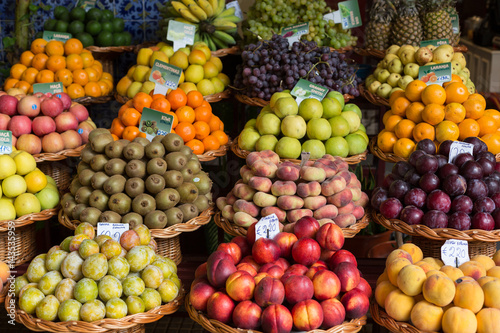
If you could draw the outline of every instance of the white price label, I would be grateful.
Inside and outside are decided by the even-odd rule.
[[[448,163],[452,163],[456,157],[458,155],[462,153],[468,153],[472,155],[473,155],[473,151],[474,145],[469,143],[458,141],[454,141],[451,145],[449,154]]]
[[[107,223],[101,222],[97,224],[97,235],[107,235],[109,236],[116,241],[119,242],[121,236],[124,232],[129,230],[129,225],[127,222],[126,224],[120,223]]]
[[[255,227],[255,233],[256,235],[255,240],[260,238],[264,238],[273,239],[279,232],[279,221],[275,213],[261,218]]]
[[[469,256],[468,247],[468,242],[463,240],[448,239],[442,246],[441,249],[441,259],[445,265],[449,265],[455,267],[457,267],[466,262],[470,260]]]
[[[306,152],[304,150],[301,154],[301,161],[300,166],[301,168],[307,163],[310,158],[310,152]]]
[[[234,7],[235,9],[235,13],[233,14],[242,20],[243,20],[243,14],[242,12],[238,1],[233,1],[226,4],[226,8],[230,8]]]

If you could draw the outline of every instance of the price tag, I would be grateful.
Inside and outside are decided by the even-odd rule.
[[[348,29],[360,26],[362,25],[360,11],[359,7],[358,0],[351,0],[347,1],[338,3],[341,18],[341,22],[343,29]]]
[[[71,33],[67,33],[50,31],[44,31],[43,34],[42,38],[47,41],[56,40],[63,42],[65,42],[71,38],[72,38],[72,34]]]
[[[316,84],[304,79],[300,79],[291,91],[291,95],[296,97],[297,104],[300,104],[301,101],[308,98],[315,98],[321,102],[328,92],[328,89],[320,85]]]
[[[473,151],[474,145],[469,143],[458,141],[454,141],[451,145],[449,154],[448,163],[452,163],[456,157],[458,155],[462,153],[468,153],[472,155],[473,155]]]
[[[418,74],[419,79],[426,83],[426,85],[437,84],[442,85],[442,84],[451,80],[452,70],[452,66],[450,62],[446,63],[443,63],[431,65],[423,66],[419,66],[419,76]]]
[[[448,239],[442,246],[441,249],[441,259],[445,265],[449,265],[455,267],[457,267],[466,262],[470,260],[469,256],[468,247],[468,242],[463,240]]]
[[[78,0],[75,6],[76,7],[80,7],[86,10],[87,11],[94,7],[95,7],[97,1],[95,0]]]
[[[281,29],[281,35],[287,38],[289,45],[291,46],[294,42],[299,41],[301,36],[308,33],[309,31],[309,23],[307,22],[303,22],[305,23],[301,23],[289,26],[286,27]]]
[[[279,232],[279,221],[276,214],[271,214],[260,219],[258,223],[256,224],[255,229],[256,236],[255,239],[256,240],[260,238],[266,238],[273,239]]]
[[[234,7],[235,9],[235,13],[233,14],[242,20],[243,20],[243,14],[242,12],[238,1],[233,1],[226,4],[226,8],[230,8]]]
[[[452,26],[453,34],[459,34],[460,30],[459,19],[458,15],[450,15],[451,20],[452,22]]]
[[[306,152],[304,151],[302,152],[301,153],[301,161],[300,166],[301,168],[307,163],[310,158],[310,152]]]
[[[9,154],[12,152],[12,132],[7,130],[0,130],[0,155]]]
[[[53,94],[62,93],[63,91],[63,86],[62,82],[54,82],[52,83],[42,83],[34,84],[33,87],[33,93],[36,93],[40,92],[46,94],[44,93],[49,93]]]
[[[422,41],[420,43],[420,47],[425,47],[431,45],[431,46],[440,47],[438,46],[449,44],[449,40],[445,38],[445,39],[428,40]]]
[[[337,21],[337,23],[341,21],[340,12],[336,11],[338,12],[331,12],[323,15],[323,19],[326,21],[334,20],[332,21],[336,22]],[[335,13],[339,14],[337,19]]]
[[[167,40],[173,41],[173,46],[174,52],[181,48],[186,47],[186,45],[191,45],[194,43],[194,39],[196,27],[193,25],[180,22],[174,20],[170,20],[168,27]]]
[[[129,224],[127,223],[107,223],[101,222],[97,224],[97,235],[106,235],[110,236],[114,240],[119,242],[121,236],[125,231],[129,230]]]
[[[159,60],[155,60],[148,80],[154,82],[155,84],[154,94],[161,94],[166,95],[169,89],[176,89],[178,85],[181,75],[182,69],[173,65],[164,62]]]
[[[156,135],[165,135],[171,132],[174,117],[172,115],[168,114],[145,107],[143,110],[139,125],[139,130],[144,133],[145,133],[148,140],[152,140]]]

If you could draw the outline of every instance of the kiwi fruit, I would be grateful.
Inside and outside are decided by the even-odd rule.
[[[173,207],[165,211],[165,215],[167,216],[167,225],[170,226],[183,222],[183,215],[182,211],[178,208],[177,207]]]
[[[199,163],[199,159],[197,155],[193,154],[192,155],[190,159],[191,160],[198,161]]]
[[[163,158],[159,157],[154,157],[156,158],[153,158],[147,162],[146,167],[147,174],[156,174],[163,175],[166,171],[167,167],[167,163],[166,162]]]
[[[132,200],[124,193],[115,193],[109,198],[108,205],[109,209],[121,215],[124,215],[130,212]]]
[[[125,168],[125,171],[128,177],[133,178],[135,177],[142,178],[146,175],[146,166],[144,162],[140,160],[135,159],[128,162]]]
[[[165,136],[163,135],[157,135],[150,141],[153,142],[161,142]]]
[[[192,179],[194,175],[193,171],[189,168],[188,167],[184,167],[184,168],[180,170],[180,171],[182,175],[184,183],[185,182],[192,181]]]
[[[90,146],[91,145],[86,145],[84,149],[81,152],[81,160],[86,163],[89,164],[92,159],[97,153],[92,150]]]
[[[181,205],[178,207],[181,211],[183,214],[183,222],[186,222],[193,218],[197,217],[199,214],[198,208],[193,204],[189,203],[187,203],[182,205]]]
[[[146,146],[145,147],[145,155],[150,159],[152,159],[158,157],[163,157],[165,154],[165,148],[161,142],[151,142]]]
[[[122,223],[128,223],[129,225],[129,229],[132,229],[139,225],[143,224],[143,218],[141,215],[134,212],[129,212],[129,213],[123,216],[121,222]]]
[[[123,192],[125,187],[126,179],[124,176],[120,175],[113,175],[106,180],[103,185],[103,189],[107,194],[112,195],[116,193],[121,193]]]
[[[151,195],[143,193],[134,198],[132,202],[132,210],[137,213],[143,216],[144,216],[151,211],[156,210],[156,201]]]
[[[180,201],[178,201],[182,204],[188,203],[192,203],[197,199],[198,195],[198,190],[196,186],[192,183],[188,182],[186,182],[177,187],[176,189],[180,196]]]
[[[91,179],[95,173],[93,170],[89,169],[86,169],[78,173],[78,178],[81,185],[86,186],[90,186],[91,184]]]
[[[64,214],[70,218],[72,218],[72,213],[73,209],[77,204],[75,200],[73,199],[71,200],[69,200],[65,201],[64,205],[62,205],[63,211],[64,209]]]
[[[165,156],[165,160],[167,163],[168,170],[181,170],[186,165],[188,160],[186,156],[180,152],[171,152]]]
[[[123,150],[122,155],[128,160],[138,160],[144,157],[144,146],[141,144],[137,142],[130,142]]]
[[[68,192],[64,194],[61,198],[61,206],[64,206],[65,202],[70,200],[74,200],[74,196],[70,193]]]
[[[80,161],[77,166],[77,174],[80,174],[82,171],[90,168],[90,165],[87,163],[83,161]]]
[[[85,204],[81,203],[79,203],[74,206],[72,210],[72,214],[71,216],[73,220],[80,220],[80,215],[83,210],[88,207]]]
[[[144,225],[145,225],[150,229],[164,229],[167,224],[167,217],[165,213],[163,211],[159,210],[148,212],[144,218]]]
[[[191,169],[192,173],[195,174],[199,173],[200,172],[202,168],[200,163],[198,160],[190,159],[186,164],[185,168],[187,168]]]
[[[212,186],[212,182],[208,175],[204,172],[199,172],[199,173],[193,176],[192,179],[193,184],[197,187],[200,195],[208,194],[211,190]]]
[[[150,142],[147,138],[139,137],[139,136],[135,138],[132,142],[136,143],[140,143],[143,147],[146,147]]]
[[[91,144],[91,149],[98,153],[103,153],[106,146],[108,144],[114,141],[114,139],[109,131],[106,133],[98,134],[97,136],[93,137],[92,141],[89,137],[89,141]]]
[[[108,129],[100,128],[98,128],[93,130],[89,133],[88,138],[89,141],[93,141],[95,137],[101,134],[108,134],[110,133]]]
[[[104,170],[106,174],[110,176],[115,175],[120,175],[124,173],[125,168],[127,164],[127,162],[120,158],[111,158],[104,166]]]
[[[90,162],[90,165],[93,171],[94,170],[95,172],[99,171],[103,171],[104,169],[105,164],[109,161],[109,159],[106,155],[100,154],[96,155],[95,155]]]
[[[146,179],[145,184],[146,189],[151,195],[155,195],[160,192],[165,188],[165,179],[160,175],[156,174],[152,174]]]
[[[99,189],[100,190],[94,190],[91,194],[89,198],[89,206],[93,207],[100,210],[101,212],[106,210],[108,209],[108,205],[109,197],[104,191]]]
[[[75,201],[79,204],[83,204],[88,205],[89,201],[89,198],[93,190],[91,187],[87,186],[83,186],[79,188],[75,195]]]
[[[180,171],[176,170],[169,170],[164,173],[163,176],[165,180],[166,187],[169,188],[175,188],[179,186],[183,183],[183,177]]]
[[[91,181],[90,183],[93,188],[97,190],[98,189],[102,189],[104,183],[109,177],[108,175],[101,171],[94,173],[91,179]]]
[[[109,210],[101,213],[100,218],[100,222],[117,223],[121,223],[121,219],[122,219],[121,215],[113,211]]]
[[[83,222],[87,222],[91,224],[93,226],[97,226],[97,223],[100,222],[99,220],[101,213],[102,212],[98,209],[93,207],[86,207],[80,214],[80,221]]]
[[[204,195],[199,195],[198,197],[193,203],[197,208],[199,212],[201,212],[209,208],[210,204],[209,199]]]
[[[187,159],[189,159],[194,155],[191,148],[187,146],[183,146],[179,151],[181,153],[186,156]]]
[[[166,210],[176,206],[180,199],[180,195],[179,194],[175,189],[171,188],[167,188],[156,194],[155,198],[157,207],[157,209],[164,210]]]
[[[119,140],[109,143],[105,148],[105,153],[110,159],[123,157],[122,156],[122,154],[124,147],[128,144],[120,140]]]
[[[134,198],[139,195],[145,192],[145,184],[142,178],[134,177],[134,178],[130,178],[126,181],[125,186],[125,191],[128,196],[132,198]]]
[[[184,146],[184,142],[182,138],[178,134],[174,133],[169,133],[163,138],[162,138],[161,142],[164,146],[166,151],[169,152],[175,152],[179,151],[182,146]]]
[[[79,181],[78,177],[75,177],[70,184],[69,191],[74,197],[78,189],[82,186]]]

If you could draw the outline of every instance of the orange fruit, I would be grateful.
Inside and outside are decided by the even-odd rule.
[[[195,155],[200,155],[204,153],[205,149],[203,144],[202,141],[201,141],[197,139],[193,139],[184,144],[187,146],[192,150]]]
[[[409,83],[406,87],[404,93],[407,99],[413,102],[421,101],[421,96],[422,92],[427,86],[423,81],[419,80],[414,80]]]
[[[107,72],[103,72],[101,76],[101,80],[102,79],[110,80],[112,83],[114,79],[113,78],[111,74]],[[165,97],[164,95],[161,96]]]
[[[35,55],[32,61],[32,67],[33,67],[39,71],[40,71],[46,68],[46,63],[49,57],[45,54],[44,53],[40,53]]]
[[[398,98],[394,100],[393,104],[391,106],[391,110],[394,115],[404,116],[405,114],[406,108],[412,103],[405,97],[398,97]]]
[[[466,118],[478,119],[484,115],[486,104],[484,100],[484,103],[479,99],[474,98],[470,98],[464,102],[463,105],[466,111]]]
[[[94,62],[94,58],[90,52],[82,52],[80,55],[81,59],[82,57],[83,68],[87,68],[92,66]]]
[[[18,63],[14,65],[13,65],[10,70],[10,77],[17,79],[20,79],[22,75],[27,68],[25,65]]]
[[[194,109],[201,106],[203,102],[204,101],[203,96],[199,91],[193,90],[189,92],[188,92],[186,96],[187,96],[187,105],[193,108]]]
[[[124,126],[137,126],[139,123],[141,117],[141,113],[134,108],[127,108],[122,114],[120,119]]]
[[[43,53],[47,44],[47,41],[41,38],[37,38],[32,42],[31,47],[30,49],[32,53],[36,55],[37,54]]]
[[[468,98],[469,97],[469,93],[467,87],[461,82],[454,82],[446,86],[445,90],[446,94],[446,102],[447,104],[452,103],[461,103],[465,102]]]
[[[212,116],[212,110],[209,108],[202,106],[200,106],[194,110],[195,114],[195,120],[198,121],[203,121],[208,123],[210,120]]]
[[[456,141],[459,137],[459,129],[458,125],[454,122],[448,120],[444,120],[436,126],[435,131],[435,136],[437,141],[441,143],[442,142],[448,140]]]
[[[120,138],[121,138],[125,129],[125,125],[123,124],[119,118],[115,118],[112,122],[110,129],[110,132]]]
[[[31,86],[32,85],[35,83],[36,83],[36,77],[39,71],[32,67],[28,67],[23,73],[21,77],[21,80],[28,82]]]
[[[212,109],[212,107],[208,101],[204,100],[203,101],[201,105],[201,106],[208,107],[211,111]]]
[[[414,141],[408,138],[401,138],[396,141],[396,142],[393,147],[393,153],[398,156],[405,158],[405,159],[408,158],[413,151],[415,147],[416,146]]]
[[[483,116],[477,120],[477,122],[480,128],[479,135],[481,137],[487,134],[494,133],[497,129],[498,128],[496,120],[493,117],[489,116]]]
[[[118,112],[118,118],[121,118],[122,115],[127,108],[133,108],[133,100],[131,99],[126,102],[126,103],[121,106]]]
[[[428,86],[422,91],[421,98],[422,102],[426,105],[431,104],[437,104],[442,105],[445,103],[446,99],[446,93],[444,88],[437,84],[432,84]]]
[[[182,137],[185,143],[195,138],[196,132],[195,128],[194,127],[191,123],[187,122],[179,122],[175,128],[175,133]]]
[[[14,87],[17,88],[21,89],[25,94],[27,94],[31,86],[28,82],[24,81],[21,80],[16,83]]]
[[[210,133],[210,129],[209,124],[203,121],[198,121],[193,124],[196,132],[195,138],[201,140],[208,136]]]
[[[191,107],[187,106],[183,106],[179,108],[175,111],[175,113],[180,121],[178,122],[184,122],[193,123],[195,120],[195,113],[193,109]]]
[[[390,95],[389,100],[389,105],[392,106],[393,102],[399,97],[405,97],[405,91],[403,90],[396,90]]]
[[[68,95],[73,99],[74,99],[86,96],[85,95],[85,91],[83,87],[79,84],[74,83],[67,87]]]
[[[17,82],[20,80],[10,77],[9,78],[8,77],[4,83],[4,88],[3,86],[4,91],[10,90],[9,89],[14,87]]]
[[[73,73],[68,69],[59,69],[55,74],[55,81],[58,82],[62,82],[64,87],[67,87],[73,83]]]
[[[173,90],[167,95],[167,99],[170,103],[173,110],[176,110],[181,107],[186,105],[187,101],[187,97],[183,90],[179,88],[178,88],[174,90]]]
[[[423,122],[416,125],[413,130],[413,136],[414,140],[418,142],[424,139],[429,139],[433,141],[434,141],[435,137],[435,130],[433,126],[427,123]]]
[[[87,69],[92,69],[96,71],[98,79],[100,79],[102,76],[102,68],[94,64],[90,67]]]
[[[386,111],[383,116],[382,121],[385,126],[386,123],[388,118],[393,115],[391,110],[387,111]]]
[[[227,144],[229,140],[229,139],[227,135],[224,131],[220,130],[218,130],[213,132],[209,135],[211,135],[217,138],[221,146]]]
[[[169,102],[168,101],[164,96],[160,95],[160,97],[156,98],[153,96],[153,100],[151,103],[150,108],[158,111],[166,113],[170,111],[171,107]]]
[[[488,147],[488,151],[496,155],[500,153],[500,134],[495,133],[491,133],[481,137],[481,139],[485,142]]]
[[[379,133],[377,140],[377,145],[379,149],[386,153],[391,153],[393,152],[393,148],[398,139],[397,140],[397,136],[392,132],[388,131],[383,133]]]
[[[499,126],[500,128],[500,111],[492,109],[488,109],[486,110],[485,111],[484,116],[490,116],[494,118],[496,122],[498,128]]]
[[[122,138],[129,141],[133,141],[135,138],[139,136],[141,132],[140,132],[138,127],[136,126],[126,126],[122,134]]]
[[[84,70],[87,74],[89,79],[89,82],[97,82],[99,79],[99,73],[94,68],[90,67],[89,68],[85,68]]]
[[[462,104],[454,102],[453,103],[447,104],[445,108],[445,120],[449,120],[457,124],[461,122],[465,119],[466,113],[466,111]]]
[[[461,77],[455,74],[452,74],[451,76],[451,80],[447,82],[444,82],[442,86],[445,88],[450,84],[455,82],[462,83],[463,83],[461,78],[459,78]]]
[[[86,96],[97,97],[98,97],[102,96],[102,92],[100,87],[98,83],[96,82],[88,82],[84,87]]]
[[[463,119],[465,120],[458,124],[459,130],[459,140],[463,141],[465,139],[472,136],[476,137],[479,135],[480,129],[479,124],[473,119]]]
[[[394,129],[394,131],[397,137],[401,139],[402,138],[406,138],[411,139],[412,137],[412,133],[414,126],[415,128],[415,123],[412,121],[408,119],[403,119],[397,123]]]
[[[220,147],[220,143],[218,139],[212,135],[208,135],[210,136],[205,137],[202,141],[206,151],[215,150],[219,149]]]
[[[52,55],[51,57],[50,55],[46,63],[46,67],[54,73],[61,69],[67,68],[66,67],[66,60],[64,56],[58,55]]]
[[[82,85],[80,86],[85,86],[89,81],[88,73],[83,69],[78,69],[73,71],[73,81],[76,83]]]
[[[414,122],[414,123],[418,123],[422,122],[422,113],[424,109],[425,106],[420,102],[414,102],[410,104],[406,110],[405,115],[406,113],[406,118]]]
[[[175,129],[175,128],[179,122],[178,119],[177,115],[174,112],[170,111],[165,113],[172,115],[173,117],[172,130]]]
[[[99,86],[100,87],[102,96],[106,96],[111,92],[111,88],[110,88],[109,84],[101,80],[99,81],[97,81],[97,83]]]
[[[484,105],[486,108],[486,101],[484,97],[481,94],[477,93],[473,93],[475,94],[470,94],[468,99],[475,99],[481,101]]]
[[[64,44],[64,49],[65,55],[75,54],[79,54],[81,53],[83,49],[83,45],[80,40],[79,40],[75,38],[70,38],[72,39],[68,39]]]
[[[64,54],[64,44],[60,41],[54,40],[52,40],[48,42],[45,47],[45,52],[49,57],[55,55],[63,56]]]
[[[146,93],[142,92],[138,92],[134,97],[133,99],[133,103],[134,107],[138,112],[142,113],[143,108],[145,107],[149,108],[151,105],[152,101],[152,97]]]
[[[443,121],[445,116],[444,108],[442,105],[438,104],[431,103],[426,105],[422,113],[422,120],[432,125],[436,125]]]
[[[101,77],[102,78],[98,81],[103,82],[105,82],[110,90],[111,91],[112,91],[114,86],[113,85],[112,81],[108,80],[109,79],[104,79]]]
[[[47,69],[43,69],[45,70],[41,70],[37,75],[36,80],[37,83],[49,83],[54,82],[54,72],[51,71]]]
[[[72,71],[80,69],[83,69],[83,61],[80,55],[76,54],[71,54],[66,57],[66,63],[67,69],[71,70]]]
[[[218,130],[223,130],[224,128],[224,124],[220,121],[219,117],[218,117],[214,115],[213,114],[208,123],[210,127],[211,132]]]
[[[397,124],[403,119],[401,116],[397,115],[393,115],[389,117],[386,122],[385,127],[386,130],[389,131],[393,132]]]
[[[119,137],[114,134],[111,133],[111,135],[114,141],[116,141],[120,139]]]
[[[35,55],[31,51],[27,50],[22,53],[20,57],[20,63],[27,67],[31,67],[32,65],[32,61]]]

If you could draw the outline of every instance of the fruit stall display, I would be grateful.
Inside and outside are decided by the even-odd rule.
[[[246,237],[240,236],[236,237],[229,243],[221,243],[215,252],[211,254],[206,262],[197,268],[190,292],[186,299],[185,305],[191,318],[211,332],[237,332],[232,326],[249,330],[261,330],[265,332],[315,331],[320,328],[325,330],[336,329],[343,332],[358,332],[366,322],[366,316],[372,291],[370,285],[361,276],[355,256],[350,252],[343,249],[344,237],[341,228],[333,223],[320,224],[315,218],[305,217],[296,222],[293,232],[280,232],[274,238],[256,237],[255,233],[249,232]]]
[[[216,215],[215,222],[231,235],[248,235],[247,230],[253,229],[260,218],[270,215],[275,214],[285,231],[293,230],[297,221],[305,216],[319,220],[321,225],[333,222],[342,229],[347,237],[352,237],[368,225],[364,207],[368,204],[368,197],[361,189],[361,184],[355,175],[348,171],[348,164],[341,159],[326,155],[314,162],[310,161],[303,166],[299,166],[290,162],[280,162],[279,157],[275,152],[268,150],[260,152],[254,152],[248,155],[245,166],[240,169],[241,178],[227,196],[217,198],[216,203],[218,208],[221,212]]]
[[[476,256],[456,267],[444,264],[441,260],[430,257],[423,258],[422,252],[416,245],[406,243],[401,248],[393,251],[387,258],[385,271],[379,278],[374,292],[375,300],[371,305],[371,313],[375,322],[395,332],[442,332],[446,333],[457,332],[496,332],[500,321],[499,298],[500,283],[499,274],[500,252],[496,252],[493,257],[481,255]]]
[[[208,101],[213,102],[219,101],[223,98],[227,98],[229,91],[225,90],[230,82],[228,76],[222,73],[223,65],[221,61],[217,56],[213,56],[206,44],[201,41],[190,47],[183,48],[174,52],[173,47],[164,43],[158,43],[159,46],[149,47],[144,47],[139,50],[137,56],[136,64],[129,69],[127,75],[122,78],[117,84],[117,100],[124,103],[135,96],[139,92],[149,93],[154,90],[155,83],[149,80],[152,68],[155,60],[159,60],[181,68],[182,72],[179,82],[179,88],[183,90],[186,94],[190,91],[195,90],[200,92]],[[161,73],[158,72],[153,80],[162,80]]]
[[[123,139],[115,141],[108,129],[96,129],[89,134],[89,144],[81,151],[81,161],[77,168],[77,174],[69,188],[70,192],[64,195],[61,201],[62,208],[59,218],[60,223],[73,230],[82,222],[87,222],[95,227],[98,222],[127,223],[131,226],[144,225],[152,230],[152,235],[158,243],[158,253],[173,253],[172,259],[178,263],[182,259],[178,236],[183,232],[192,231],[209,222],[213,212],[212,207],[211,193],[212,182],[206,172],[202,171],[200,163],[189,147],[184,145],[181,137],[173,132],[163,136],[156,136],[151,142],[145,138],[139,137],[131,141]]]
[[[19,93],[29,94],[33,92],[33,84],[42,83],[62,82],[65,91],[75,102],[88,103],[95,101],[105,102],[110,99],[110,95],[113,90],[113,79],[111,74],[103,71],[103,66],[101,62],[95,59],[90,51],[83,49],[82,43],[76,38],[69,39],[65,42],[54,40],[48,41],[38,38],[31,43],[31,48],[21,54],[19,62],[12,66],[10,70],[10,75],[4,82],[3,90],[8,91],[12,88],[17,88]]]
[[[90,331],[115,330],[129,330],[157,320],[176,311],[181,304],[183,293],[181,282],[177,276],[177,266],[173,261],[155,253],[149,231],[143,224],[123,233],[118,242],[107,235],[96,235],[92,225],[83,222],[75,231],[75,235],[67,237],[60,245],[53,246],[47,253],[41,254],[31,261],[25,274],[16,277],[14,285],[16,300],[9,292],[7,299],[15,305],[15,320],[32,330],[58,332],[63,331],[76,332],[72,327],[78,324],[79,329],[86,329]],[[140,238],[140,245],[130,247],[130,239]]]
[[[334,91],[328,93],[322,101],[312,98],[303,99],[299,104],[288,91],[273,93],[269,104],[263,107],[256,119],[249,120],[240,134],[235,140],[231,148],[238,157],[245,158],[250,152],[255,151],[271,150],[276,152],[281,159],[298,163],[302,151],[310,152],[310,159],[318,159],[327,154],[344,158],[346,162],[355,164],[366,158],[366,151],[369,140],[365,128],[361,123],[362,112],[357,105],[350,103],[346,104],[343,95]]]

